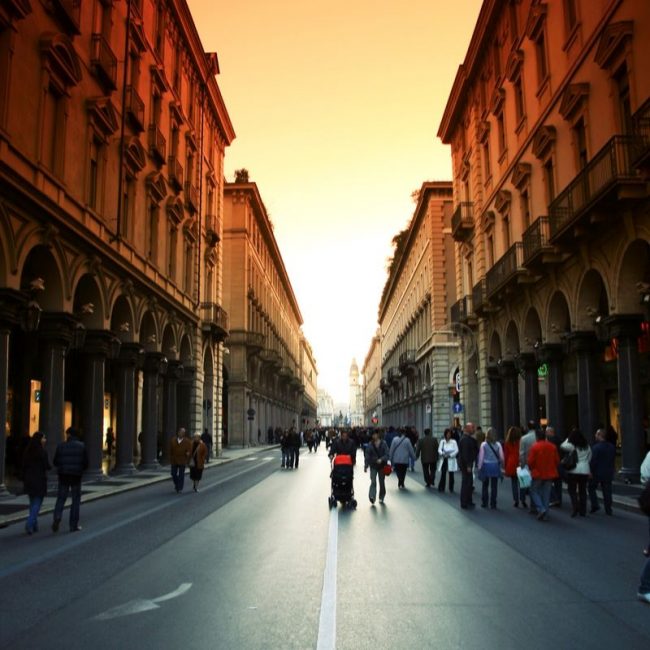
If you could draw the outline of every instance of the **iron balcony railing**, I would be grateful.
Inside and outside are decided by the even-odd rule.
[[[486,286],[488,298],[494,296],[497,292],[521,271],[525,270],[523,267],[523,246],[522,242],[517,242],[509,248],[503,256],[488,271],[486,275]]]
[[[451,306],[450,311],[451,322],[460,323],[467,322],[472,313],[472,295],[465,295]]]
[[[188,207],[193,211],[197,211],[199,207],[199,195],[197,187],[189,181],[186,181],[184,190],[186,202]]]
[[[201,313],[201,317],[204,324],[210,329],[216,330],[223,335],[227,336],[229,332],[229,318],[228,314],[223,307],[213,302],[205,302],[200,304]]]
[[[168,160],[168,173],[170,184],[179,192],[183,187],[183,168],[179,161],[177,156],[171,155]]]
[[[126,102],[127,114],[135,130],[141,133],[144,129],[144,116],[145,106],[143,101],[133,86],[129,85],[126,89]]]
[[[265,335],[261,333],[257,332],[246,332],[246,347],[253,349],[263,349],[265,342]]]
[[[639,136],[629,136],[615,135],[607,143],[579,173],[574,179],[551,203],[549,207],[550,235],[551,241],[560,235],[577,222],[582,215],[594,205],[597,201],[622,182],[641,181],[633,162],[640,152],[641,142]]]
[[[388,381],[392,383],[399,381],[400,377],[400,372],[398,368],[396,367],[391,367],[388,371]]]
[[[636,113],[634,126],[638,141],[638,150],[635,156],[634,163],[636,167],[647,165],[650,158],[650,100]]]
[[[415,364],[416,360],[416,350],[408,350],[401,353],[399,357],[399,365],[400,369],[407,369]]]
[[[549,248],[550,232],[549,218],[546,216],[541,216],[531,224],[524,232],[522,237],[523,243],[523,264],[529,264],[534,258],[545,250]]]
[[[148,140],[150,153],[153,158],[155,158],[160,165],[164,164],[166,157],[166,140],[162,133],[156,124],[150,124],[148,131]]]
[[[451,221],[452,237],[456,240],[464,240],[470,235],[474,227],[473,208],[473,203],[469,202],[462,202],[457,207],[452,215]]]
[[[52,6],[58,18],[63,22],[66,29],[76,34],[80,33],[81,0],[52,0]]]
[[[111,90],[115,90],[117,86],[117,57],[113,52],[107,39],[101,34],[97,33],[92,35],[92,49],[91,64],[96,74],[107,88]]]
[[[485,279],[480,279],[474,286],[472,290],[472,303],[474,311],[478,316],[484,313],[488,305],[488,301],[486,287],[486,283]]]
[[[214,247],[220,240],[218,224],[216,215],[208,214],[205,217],[205,227],[206,239],[209,246]]]

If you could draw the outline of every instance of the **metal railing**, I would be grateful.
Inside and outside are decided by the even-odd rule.
[[[450,311],[451,322],[462,323],[466,322],[472,314],[472,295],[465,295],[451,306]]]
[[[166,140],[162,133],[156,124],[150,124],[148,131],[148,140],[150,152],[153,156],[157,158],[160,164],[164,164],[166,156]]]
[[[402,352],[399,356],[399,368],[406,368],[411,365],[415,364],[416,360],[416,350],[409,350]]]
[[[547,216],[541,216],[531,224],[524,232],[522,237],[523,243],[523,263],[525,264],[531,261],[537,255],[545,249],[549,247],[550,232],[549,219]]]
[[[180,191],[183,187],[183,168],[179,161],[177,156],[171,155],[168,160],[168,175],[170,183],[176,187],[176,189]]]
[[[223,307],[213,302],[205,302],[200,304],[201,313],[201,317],[204,323],[208,324],[212,327],[216,327],[226,333],[229,333],[229,318],[228,314]]]
[[[392,383],[398,381],[400,377],[400,373],[399,369],[395,367],[391,367],[388,371],[388,381]]]
[[[641,147],[641,139],[637,136],[615,135],[607,143],[577,175],[571,183],[552,201],[549,207],[550,233],[551,241],[571,225],[600,198],[620,182],[640,180],[633,162]]]
[[[117,75],[117,57],[113,52],[106,38],[101,33],[96,33],[92,35],[92,50],[91,63],[104,82],[113,89],[116,89]]]
[[[462,239],[471,232],[474,226],[473,209],[473,202],[461,202],[457,207],[452,215],[451,220],[452,237],[455,239]]]
[[[488,302],[485,279],[481,279],[473,286],[471,299],[474,311],[476,314],[480,314],[487,306]]]
[[[199,207],[199,196],[197,187],[189,181],[186,181],[184,190],[185,194],[186,201],[190,207],[196,211]]]
[[[257,332],[250,332],[250,331],[246,333],[246,343],[247,347],[260,349],[264,347],[265,341],[265,335],[261,333]]]
[[[66,27],[75,32],[79,33],[80,26],[81,0],[53,0],[52,4],[59,17],[66,23]]]
[[[511,279],[516,276],[518,272],[523,270],[523,242],[515,242],[506,252],[488,271],[486,275],[486,287],[488,297],[491,297]]]
[[[144,131],[144,115],[145,107],[144,102],[133,86],[128,85],[126,89],[126,106],[127,112],[134,125],[138,131]]]

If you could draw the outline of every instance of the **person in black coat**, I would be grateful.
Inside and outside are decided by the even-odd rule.
[[[22,462],[22,471],[24,490],[29,496],[29,513],[25,528],[28,535],[38,531],[38,515],[47,491],[47,471],[51,468],[45,448],[46,440],[42,433],[37,431],[33,435],[24,452]]]
[[[53,464],[58,468],[58,492],[54,512],[52,527],[54,533],[58,531],[66,499],[70,492],[72,499],[69,518],[70,532],[82,530],[79,524],[81,493],[81,482],[82,474],[88,466],[88,457],[84,443],[80,439],[79,431],[70,426],[66,431],[66,441],[58,444],[55,453]]]
[[[347,455],[351,456],[353,465],[356,465],[356,458],[357,446],[354,440],[349,436],[349,432],[346,430],[342,430],[340,437],[334,440],[330,447],[329,457],[332,459],[337,455]]]
[[[591,508],[590,512],[594,513],[600,509],[596,489],[600,485],[602,491],[605,510],[608,515],[612,515],[612,481],[614,476],[615,470],[616,447],[611,443],[607,441],[607,432],[603,429],[598,429],[595,435],[596,441],[592,447],[592,455],[590,463],[591,478],[588,485],[588,491],[591,504]]]
[[[473,478],[473,468],[478,456],[478,446],[474,436],[475,428],[473,423],[467,422],[463,429],[463,434],[458,444],[459,450],[457,458],[459,467],[461,474],[461,483],[460,502],[461,508],[466,509],[476,507],[472,500]]]

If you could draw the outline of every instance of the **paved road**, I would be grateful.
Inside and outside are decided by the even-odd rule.
[[[277,454],[263,453],[207,472],[200,493],[174,494],[171,481],[82,506],[83,532],[51,534],[48,516],[39,534],[27,539],[16,525],[0,531],[0,647],[23,648],[261,648],[420,648],[650,648],[650,607],[635,600],[637,579],[643,560],[640,551],[647,538],[647,520],[633,513],[570,519],[566,511],[553,512],[551,521],[543,524],[511,506],[505,482],[498,511],[460,511],[456,495],[441,495],[424,490],[419,474],[407,474],[407,490],[399,493],[392,477],[385,507],[370,507],[366,497],[367,475],[356,468],[358,511],[328,511],[329,471],[324,448],[316,455],[303,454],[298,471],[280,471]]]

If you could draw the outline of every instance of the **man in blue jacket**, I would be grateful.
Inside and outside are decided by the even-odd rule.
[[[83,473],[88,466],[88,459],[85,445],[80,439],[80,435],[77,429],[71,427],[66,430],[66,441],[58,444],[55,453],[53,463],[58,470],[58,491],[52,526],[54,532],[58,531],[68,493],[71,493],[72,499],[69,522],[70,532],[82,530],[79,525],[81,490],[81,478]]]
[[[591,513],[597,512],[600,508],[596,489],[600,485],[602,491],[605,510],[606,514],[612,515],[612,482],[615,470],[616,447],[606,440],[606,431],[603,429],[598,429],[595,435],[596,441],[592,447],[592,455],[590,464],[591,476],[588,487],[589,496],[591,503]]]

